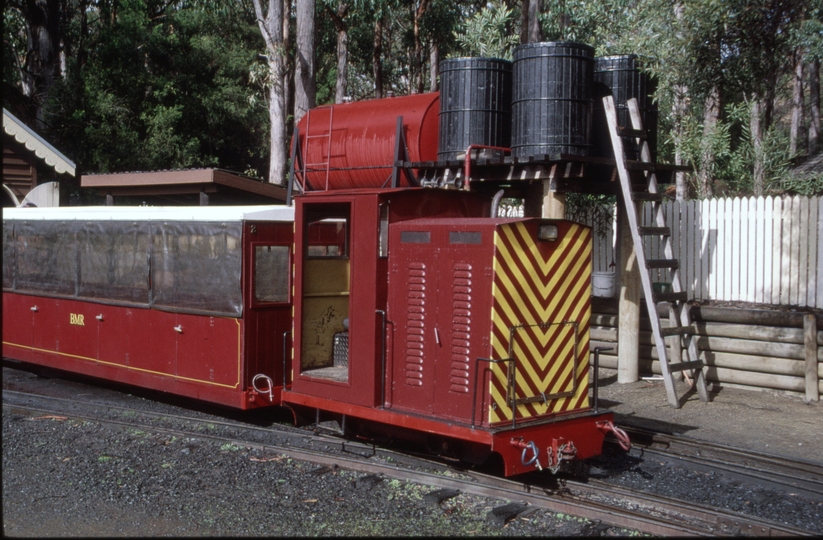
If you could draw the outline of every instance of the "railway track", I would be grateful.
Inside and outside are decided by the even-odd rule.
[[[629,426],[623,428],[629,435],[633,445],[648,456],[656,456],[685,463],[696,470],[707,471],[721,471],[727,476],[745,481],[755,481],[760,485],[786,490],[813,501],[823,502],[823,463],[780,456],[749,452],[745,450],[717,443],[657,432],[642,428]]]
[[[517,480],[505,479],[471,471],[461,471],[443,463],[336,437],[325,430],[309,430],[287,426],[261,427],[219,418],[161,413],[99,403],[3,390],[3,411],[32,415],[56,415],[189,437],[195,437],[283,454],[293,458],[333,468],[337,467],[370,474],[379,474],[428,486],[453,494],[461,492],[517,502],[497,508],[505,520],[525,510],[537,508],[586,518],[594,522],[660,536],[715,536],[719,535],[792,536],[813,536],[811,532],[745,515],[620,487],[605,482],[591,481],[586,483],[570,480],[558,482],[556,478],[543,476]]]

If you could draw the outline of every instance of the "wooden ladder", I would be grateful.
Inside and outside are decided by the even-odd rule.
[[[306,175],[311,172],[316,172],[325,171],[325,190],[329,190],[329,183],[330,165],[332,146],[332,138],[334,106],[321,106],[313,109],[309,109],[306,113],[306,133],[304,137],[304,148],[302,154],[303,159],[306,160],[309,156],[309,139],[326,139],[326,160],[313,163],[308,163],[304,161],[303,166],[302,175],[304,184],[307,184]],[[311,135],[310,123],[312,110],[324,109],[329,108],[329,117],[328,132],[317,135]],[[324,155],[321,148],[320,154],[321,160]],[[319,169],[313,168],[318,166],[323,167]]]
[[[616,165],[642,283],[645,299],[669,404],[675,408],[680,408],[682,404],[675,385],[674,373],[683,372],[687,379],[690,372],[701,401],[709,401],[702,361],[698,357],[696,329],[691,322],[686,292],[682,287],[679,261],[674,258],[670,229],[666,223],[662,204],[664,195],[660,192],[637,100],[631,97],[627,103],[632,124],[632,130],[617,126],[617,114],[612,95],[603,99]],[[653,287],[651,271],[659,269],[668,269],[671,277],[671,291],[656,292]],[[647,259],[644,247],[643,237],[658,237],[663,247],[664,259]],[[639,146],[640,161],[626,161],[622,137],[635,137]],[[639,224],[639,208],[647,201],[651,203],[653,223],[648,226]],[[657,308],[658,304],[667,304],[671,326],[663,328]],[[670,360],[665,340],[666,336],[677,336],[673,355],[678,357]],[[688,350],[688,361],[683,362],[681,348]]]

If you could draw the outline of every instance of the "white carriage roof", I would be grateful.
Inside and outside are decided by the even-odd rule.
[[[271,221],[294,221],[294,207],[278,205],[260,205],[258,206],[168,206],[164,207],[140,206],[129,207],[123,206],[58,207],[42,208],[3,208],[3,219],[28,220],[68,220],[91,221],[136,221],[158,220],[181,221],[239,221],[248,220]]]
[[[75,164],[17,118],[4,108],[3,111],[3,126],[5,133],[13,137],[17,141],[22,144],[29,150],[33,151],[37,157],[42,159],[58,173],[67,173],[75,177]]]

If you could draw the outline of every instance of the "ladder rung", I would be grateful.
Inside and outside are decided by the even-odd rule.
[[[669,371],[672,372],[691,370],[698,369],[702,369],[704,363],[700,360],[693,361],[669,364]]]
[[[650,236],[655,235],[666,236],[670,236],[671,232],[669,227],[639,227],[638,231],[641,236]]]
[[[631,160],[626,160],[624,164],[627,170],[636,171],[654,171],[656,168],[656,164],[652,162],[648,162]]]
[[[671,327],[661,327],[661,336],[665,337],[669,336],[682,335],[691,335],[696,334],[696,329],[692,326],[675,326]]]
[[[633,192],[632,197],[633,201],[645,201],[662,202],[665,196],[661,193],[637,192]]]
[[[618,127],[618,133],[620,136],[637,138],[646,139],[647,135],[645,130],[639,130],[626,127]]]
[[[679,268],[679,260],[675,259],[647,259],[646,264],[647,268],[653,268],[657,269],[664,268],[675,269]]]
[[[682,292],[677,292],[657,293],[653,294],[653,299],[654,303],[671,302],[686,302],[688,298],[687,292],[681,291]]]

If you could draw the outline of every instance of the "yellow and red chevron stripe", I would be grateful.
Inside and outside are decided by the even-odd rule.
[[[557,242],[537,241],[538,220],[524,220],[500,225],[495,234],[495,246],[491,342],[493,359],[515,358],[515,399],[524,400],[538,396],[542,398],[516,405],[513,411],[507,398],[510,384],[507,363],[492,364],[489,417],[490,424],[512,420],[513,414],[520,420],[588,407],[589,324],[591,309],[591,231],[588,227],[568,222],[558,222],[561,231]],[[549,398],[545,403],[542,397],[565,393],[568,397]]]

